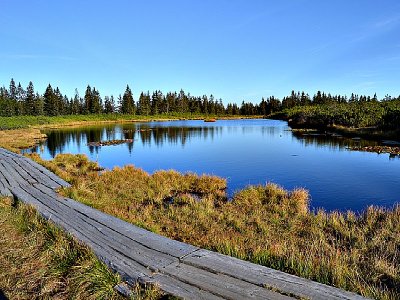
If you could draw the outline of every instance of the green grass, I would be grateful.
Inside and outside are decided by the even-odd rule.
[[[114,292],[114,286],[120,283],[120,277],[111,271],[107,266],[100,262],[88,248],[78,243],[74,239],[40,217],[33,208],[19,203],[13,206],[10,199],[0,197],[0,290],[10,299],[126,299]],[[160,292],[153,288],[147,288],[135,287],[132,299],[158,299],[162,296]]]
[[[356,135],[362,136],[368,138],[391,138],[398,139],[400,128],[400,100],[391,100],[393,101],[373,102],[331,103],[325,104],[302,106],[297,106],[272,115],[271,117],[288,119],[290,126],[301,128],[312,128],[331,129],[339,132],[343,134]]]
[[[370,207],[358,216],[352,212],[341,213],[337,212],[328,213],[323,211],[313,212],[308,209],[309,200],[308,191],[301,189],[287,191],[274,184],[251,186],[235,193],[231,201],[227,201],[225,192],[226,180],[214,176],[183,174],[173,171],[160,171],[151,175],[144,171],[133,166],[127,166],[98,173],[98,166],[82,155],[63,154],[50,161],[42,161],[36,154],[32,157],[73,184],[71,188],[65,189],[63,193],[86,204],[145,228],[171,238],[216,251],[358,293],[377,299],[400,299],[400,205],[389,209]]]
[[[221,116],[185,113],[184,114],[174,113],[166,115],[156,115],[150,116],[130,115],[114,114],[82,115],[76,115],[56,116],[52,117],[48,116],[26,116],[4,117],[0,117],[0,130],[4,130],[22,128],[26,128],[31,126],[42,127],[56,127],[68,125],[77,125],[90,123],[111,122],[120,122],[141,121],[164,120],[196,119],[215,118],[219,119],[242,118],[246,118],[246,116],[233,116],[225,115]],[[260,116],[250,116],[256,118]]]

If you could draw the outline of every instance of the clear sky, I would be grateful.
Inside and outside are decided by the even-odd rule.
[[[376,92],[380,98],[389,93],[397,97],[400,93],[400,0],[276,0],[148,0],[134,1],[70,0],[66,1],[40,0],[0,0],[0,85],[8,86],[11,76],[25,87],[31,79],[37,90],[42,94],[48,83],[60,87],[60,91],[72,97],[76,87],[83,96],[87,84],[95,86],[103,96],[112,94],[116,96],[124,91],[126,84],[130,85],[137,99],[139,92],[159,89],[163,92],[182,89],[194,95],[212,94],[225,102],[260,101],[261,97],[275,96],[282,97],[292,90],[304,90],[312,95],[318,89],[334,93],[349,94],[353,92],[372,95]]]

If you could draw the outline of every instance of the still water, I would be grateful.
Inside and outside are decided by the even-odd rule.
[[[311,193],[311,208],[323,208],[329,211],[350,209],[360,212],[369,205],[378,205],[390,208],[400,200],[400,158],[383,154],[349,151],[347,146],[360,144],[371,145],[377,143],[344,138],[316,135],[300,135],[291,131],[286,122],[273,120],[219,120],[214,123],[206,123],[202,121],[178,121],[103,125],[43,131],[48,135],[48,140],[30,151],[39,152],[44,159],[50,159],[59,153],[85,153],[91,160],[98,161],[101,166],[107,168],[132,164],[151,173],[161,169],[173,169],[183,172],[190,171],[200,174],[204,173],[216,175],[227,178],[229,194],[250,184],[277,183],[287,189],[298,187],[306,188]],[[118,139],[133,139],[133,143],[129,143],[111,146],[94,146],[87,143]]]

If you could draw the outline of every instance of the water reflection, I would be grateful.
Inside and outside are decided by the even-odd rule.
[[[381,144],[377,141],[365,140],[357,138],[348,138],[340,135],[327,133],[317,133],[319,132],[311,133],[304,133],[293,131],[293,137],[305,146],[320,147],[326,147],[332,150],[340,149],[343,150],[356,146],[362,146],[360,147],[369,146],[376,146]]]
[[[369,205],[384,205],[389,207],[400,200],[400,159],[394,155],[349,151],[347,147],[358,146],[377,146],[378,142],[353,139],[325,134],[291,132],[286,122],[270,120],[235,120],[206,123],[199,121],[183,121],[116,124],[47,130],[48,139],[41,145],[29,151],[39,152],[44,159],[49,159],[60,153],[82,153],[88,155],[90,159],[98,161],[101,166],[107,168],[132,164],[151,173],[161,169],[174,169],[181,172],[193,171],[199,174],[206,173],[228,178],[228,193],[232,194],[250,184],[263,184],[267,182],[275,182],[287,189],[303,187],[310,191],[313,208],[362,210]],[[110,141],[114,140],[133,140],[133,143],[126,143],[110,146],[99,146],[88,143]]]
[[[38,152],[45,147],[49,152],[51,157],[64,152],[67,145],[75,144],[79,152],[84,147],[88,147],[90,154],[97,154],[101,146],[89,144],[95,142],[121,140],[129,140],[140,141],[142,145],[150,147],[154,145],[161,148],[166,143],[184,146],[191,138],[201,138],[205,140],[211,139],[212,140],[222,134],[222,126],[187,127],[177,126],[171,126],[167,127],[161,126],[157,126],[146,124],[132,124],[96,126],[74,127],[52,130],[44,130],[43,132],[49,138],[37,147],[30,150],[27,152]],[[135,143],[126,143],[127,150],[131,153]]]

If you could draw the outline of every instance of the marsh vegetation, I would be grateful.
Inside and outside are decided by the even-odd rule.
[[[400,206],[395,206],[391,209],[370,207],[360,214],[334,212],[328,213],[322,210],[314,212],[309,210],[309,194],[304,188],[287,191],[275,184],[250,186],[234,194],[233,198],[228,202],[225,194],[226,180],[214,176],[187,174],[181,174],[174,171],[160,171],[151,175],[140,169],[131,166],[98,172],[98,165],[81,155],[66,155],[58,155],[53,161],[42,161],[38,155],[30,156],[73,184],[61,192],[66,195],[105,212],[147,229],[172,238],[304,277],[359,293],[377,299],[397,299],[400,295],[399,251],[400,239]]]

